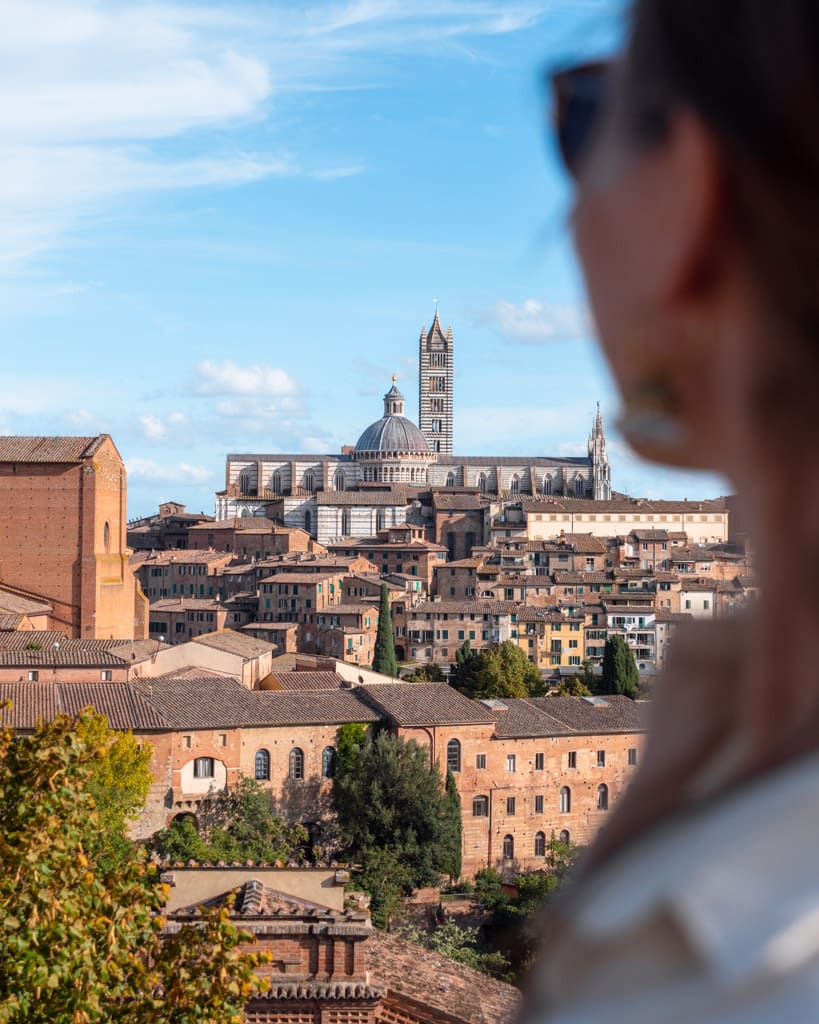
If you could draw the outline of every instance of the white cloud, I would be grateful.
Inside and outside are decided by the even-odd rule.
[[[294,398],[299,392],[298,384],[286,371],[275,367],[259,365],[241,366],[230,360],[226,360],[220,363],[205,361],[199,364],[197,368],[199,379],[196,390],[202,394],[257,396],[264,398],[277,399]],[[240,415],[243,405],[235,403],[221,403],[224,407],[222,415]],[[234,406],[238,411],[231,411]]]
[[[533,299],[527,299],[521,305],[502,300],[497,301],[494,306],[481,312],[476,319],[478,325],[489,328],[507,341],[530,345],[539,345],[551,342],[587,337],[593,332],[590,317],[585,307],[556,303],[546,303]]]
[[[161,464],[154,460],[142,458],[131,458],[126,461],[126,468],[129,476],[157,482],[182,483],[205,483],[214,477],[213,471],[205,467],[190,464],[185,462],[168,465]]]
[[[163,418],[151,413],[143,414],[138,418],[143,435],[150,440],[159,440],[166,439],[171,431],[175,428],[182,428],[187,426],[187,417],[182,412],[172,412]]]

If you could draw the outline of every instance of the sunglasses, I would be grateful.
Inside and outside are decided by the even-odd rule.
[[[583,159],[593,138],[607,94],[609,77],[612,65],[608,60],[577,65],[549,75],[553,97],[553,125],[563,162],[573,179],[577,180]]]

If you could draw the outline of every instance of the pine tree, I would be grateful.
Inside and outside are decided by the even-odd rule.
[[[601,693],[621,694],[634,699],[639,695],[639,672],[632,651],[622,636],[614,635],[607,640],[604,651],[602,670]]]
[[[372,670],[395,678],[398,673],[398,669],[395,651],[387,585],[381,584],[379,615]]]
[[[441,853],[440,870],[454,880],[460,877],[462,866],[462,827],[461,804],[456,782],[453,772],[448,769],[446,778],[443,829],[441,844]]]

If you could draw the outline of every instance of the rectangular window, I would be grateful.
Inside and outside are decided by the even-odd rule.
[[[567,757],[567,765],[569,769],[576,769],[577,765],[577,755],[576,751],[569,751]]]
[[[597,750],[597,756],[596,765],[600,768],[605,767],[606,761],[606,754],[605,750]]]
[[[535,814],[544,814],[544,795],[536,795],[534,799],[534,810]]]
[[[476,753],[475,765],[476,769],[481,770],[486,769],[486,753]]]
[[[638,762],[638,757],[637,748],[628,748],[628,766],[636,766]]]
[[[29,670],[27,676],[29,682],[35,682],[39,680],[39,672],[36,670]]]
[[[218,739],[218,745],[223,746],[227,745],[227,734],[218,734],[217,741]]]
[[[506,772],[516,772],[516,754],[507,754],[506,759]]]
[[[535,762],[534,766],[536,771],[543,771],[545,762],[545,755],[542,751],[535,754]]]
[[[210,757],[201,757],[194,760],[194,778],[213,778],[215,774],[215,767],[214,758]]]
[[[101,670],[100,677],[101,681],[112,681],[112,670]]]
[[[516,811],[516,797],[507,797],[506,802],[506,813],[511,816],[515,815]]]
[[[192,738],[189,734],[182,737],[183,743],[183,748],[190,749],[192,745]]]

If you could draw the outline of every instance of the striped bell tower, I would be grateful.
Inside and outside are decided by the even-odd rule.
[[[422,326],[419,343],[419,427],[433,452],[447,454],[453,454],[453,335],[451,325],[443,332],[436,307],[433,321],[428,333]]]

